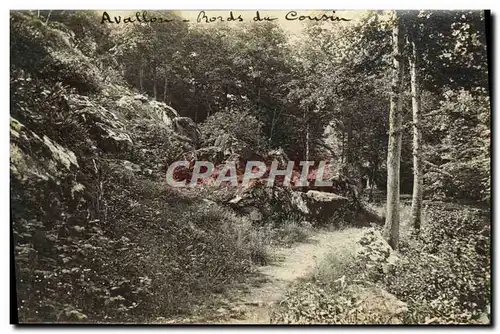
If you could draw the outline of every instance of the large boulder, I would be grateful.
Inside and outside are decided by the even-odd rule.
[[[351,298],[357,301],[356,304],[356,322],[361,323],[372,323],[395,324],[402,324],[402,320],[401,320],[408,311],[408,305],[392,294],[381,288],[376,286],[367,287],[359,285],[354,285],[347,288],[352,296]]]
[[[311,219],[318,221],[325,222],[336,216],[336,214],[348,205],[349,201],[347,197],[340,196],[332,193],[323,192],[315,190],[310,190],[305,193],[299,193],[305,204],[305,207],[307,207],[308,213]]]
[[[234,198],[227,203],[241,213],[255,217],[251,220],[259,220],[264,222],[278,218],[284,220],[301,220],[308,221],[314,224],[319,225],[331,224],[336,225],[347,223],[363,226],[369,226],[373,223],[378,224],[382,221],[381,217],[360,202],[354,203],[352,199],[332,193],[310,190],[306,192],[296,191],[286,187],[267,187],[263,180],[254,183],[248,188],[238,190]]]
[[[335,221],[335,218],[339,218],[348,206],[349,202],[347,198],[330,193],[325,193],[317,191],[308,191],[307,193],[291,190],[290,188],[276,187],[268,187],[261,182],[257,182],[253,186],[241,191],[232,199],[228,203],[235,209],[240,212],[248,215],[254,220],[262,220],[278,218],[286,220],[300,220],[309,221],[318,224],[323,224]]]

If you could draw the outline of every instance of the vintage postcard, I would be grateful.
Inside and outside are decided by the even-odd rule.
[[[491,24],[489,11],[377,10],[10,10],[10,188],[12,246],[13,324],[323,324],[340,325],[491,324],[491,108],[490,104]]]

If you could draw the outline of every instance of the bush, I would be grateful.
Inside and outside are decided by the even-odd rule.
[[[24,204],[36,211],[29,195],[43,195],[36,191],[28,192],[26,188],[16,187],[13,195],[14,228],[18,285],[19,314],[21,322],[52,321],[115,321],[126,322],[149,321],[159,316],[166,317],[190,311],[193,306],[212,294],[221,292],[227,284],[239,280],[253,271],[253,263],[266,263],[268,239],[262,231],[255,229],[249,221],[216,204],[187,198],[156,181],[146,179],[116,164],[101,161],[98,166],[100,178],[86,187],[83,207],[71,209],[73,199],[59,196],[57,209],[51,212],[52,224],[48,225],[42,221],[26,219],[29,214],[18,209]],[[81,208],[86,208],[97,214],[87,218]],[[51,203],[46,200],[32,199],[41,203]],[[49,194],[54,199],[55,191]]]
[[[451,91],[446,93],[446,98],[439,106],[437,119],[428,125],[430,129],[424,130],[424,135],[428,135],[428,148],[426,152],[428,160],[435,162],[445,173],[435,171],[431,169],[426,175],[425,180],[427,193],[438,199],[448,198],[462,200],[466,199],[471,201],[489,203],[491,194],[490,158],[491,136],[490,128],[491,118],[491,109],[488,95],[479,95],[475,96],[469,92],[463,91]]]
[[[92,93],[100,90],[102,81],[97,68],[81,52],[70,43],[70,36],[61,30],[53,29],[46,25],[38,18],[28,13],[15,11],[10,13],[10,37],[11,45],[10,50],[11,68],[23,69],[34,77],[46,79],[54,83],[60,82],[76,89],[81,93]]]
[[[206,141],[213,141],[218,137],[226,134],[234,139],[232,150],[233,152],[237,152],[247,150],[250,148],[252,152],[262,152],[266,148],[262,130],[263,124],[254,116],[250,112],[230,110],[232,111],[219,112],[212,115],[205,120],[200,126],[200,130],[203,136]]]
[[[490,229],[488,220],[481,211],[473,209],[454,209],[432,208],[427,211],[427,218],[420,236],[419,240],[412,240],[401,248],[402,261],[395,267],[385,279],[385,283],[389,291],[408,303],[411,311],[406,321],[410,323],[423,323],[433,318],[433,322],[444,323],[468,323],[477,320],[489,303],[491,290],[490,283],[489,235]]]
[[[92,143],[86,140],[89,136],[87,130],[77,115],[71,112],[68,103],[68,99],[72,92],[72,89],[59,83],[54,84],[50,84],[39,79],[35,78],[21,70],[11,71],[10,84],[11,110],[11,116],[15,118],[36,133],[44,135],[57,142],[62,143],[77,154],[87,152]]]

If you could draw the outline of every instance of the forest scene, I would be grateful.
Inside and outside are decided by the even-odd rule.
[[[10,278],[15,281],[18,323],[195,324],[428,324],[491,324],[491,114],[488,63],[488,11],[304,11],[158,11],[34,10],[10,12],[10,209],[13,271]]]

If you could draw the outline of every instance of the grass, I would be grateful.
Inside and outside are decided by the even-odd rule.
[[[313,324],[377,324],[400,323],[399,314],[407,306],[379,287],[367,281],[362,274],[366,270],[365,263],[361,263],[357,255],[361,246],[358,242],[363,234],[361,229],[348,228],[338,231],[338,241],[331,244],[331,251],[318,265],[315,273],[310,279],[299,282],[285,294],[279,305],[272,312],[272,323]]]

